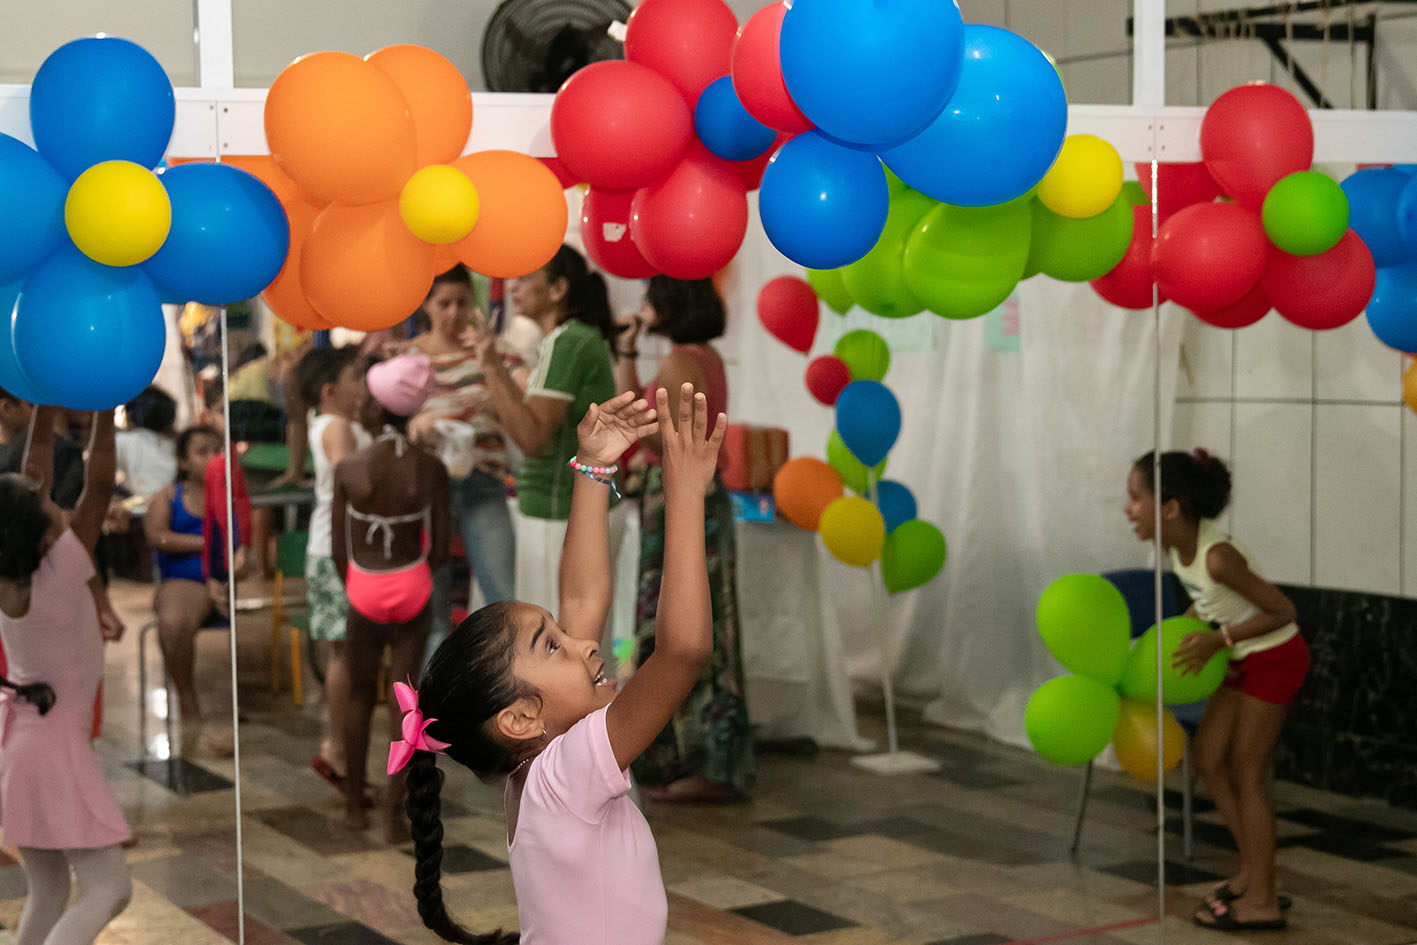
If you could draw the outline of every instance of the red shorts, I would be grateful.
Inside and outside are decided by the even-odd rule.
[[[1310,651],[1302,636],[1298,634],[1279,646],[1251,654],[1230,664],[1223,685],[1260,700],[1282,706],[1289,705],[1301,687],[1310,666]]]

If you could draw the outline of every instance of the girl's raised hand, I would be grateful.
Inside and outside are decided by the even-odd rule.
[[[668,392],[661,388],[656,393],[662,449],[660,453],[665,475],[666,490],[676,483],[692,484],[706,494],[712,483],[716,471],[720,447],[726,433],[727,419],[723,413],[717,414],[712,435],[707,433],[709,421],[706,395],[695,392],[692,384],[686,382],[681,387],[677,412],[678,418],[677,426],[671,418]]]
[[[578,462],[598,466],[611,466],[633,444],[641,438],[655,432],[656,411],[642,398],[637,399],[633,391],[626,391],[600,405],[591,404],[577,428],[578,440]]]
[[[1198,675],[1209,660],[1225,646],[1221,634],[1213,631],[1206,631],[1186,634],[1172,656],[1172,667],[1179,670],[1182,675]]]

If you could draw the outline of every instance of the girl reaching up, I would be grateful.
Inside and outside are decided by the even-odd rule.
[[[516,935],[473,934],[448,917],[440,884],[443,827],[439,818],[440,753],[485,778],[504,778],[509,859],[517,898],[522,941],[528,945],[659,945],[666,934],[667,904],[656,850],[648,824],[630,799],[629,763],[650,745],[694,686],[712,649],[711,611],[704,540],[704,500],[711,486],[727,421],[720,415],[710,429],[706,397],[686,383],[679,393],[674,423],[665,390],[657,391],[657,413],[630,391],[589,409],[577,430],[576,476],[559,575],[559,614],[514,600],[484,607],[465,620],[435,652],[420,690],[400,689],[404,738],[390,747],[390,771],[411,761],[408,804],[416,851],[414,891],[424,923],[448,941],[492,945],[517,941]],[[666,544],[655,651],[618,693],[597,650],[612,598],[608,555],[608,505],[615,460],[630,444],[654,431],[662,436],[666,525]]]

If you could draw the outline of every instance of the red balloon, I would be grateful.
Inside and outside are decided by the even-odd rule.
[[[576,185],[580,182],[575,175],[568,170],[563,162],[558,157],[541,157],[537,159],[554,174],[564,190]]]
[[[1134,220],[1132,240],[1126,254],[1114,269],[1090,283],[1099,296],[1114,305],[1124,308],[1140,310],[1151,308],[1153,303],[1153,288],[1152,261],[1153,241],[1151,235],[1151,209],[1149,205],[1140,205],[1132,207]],[[1160,298],[1163,302],[1166,297],[1163,293]]]
[[[768,164],[783,144],[795,137],[796,133],[786,132],[779,132],[773,144],[759,157],[744,161],[728,162],[738,172],[748,191],[757,190],[760,186],[763,174]]]
[[[738,27],[736,16],[722,0],[643,0],[630,15],[627,25],[624,46],[626,59],[653,69],[677,87],[692,111],[706,85],[729,72],[731,54]]]
[[[603,61],[590,64],[574,73],[559,89],[551,109],[550,128],[557,155],[576,179],[607,190],[632,190],[658,180],[674,168],[693,141],[692,114],[675,86],[649,67],[626,61]]]
[[[1152,258],[1153,274],[1161,291],[1180,305],[1193,310],[1217,310],[1236,302],[1251,290],[1264,270],[1269,246],[1259,215],[1234,203],[1194,204],[1179,211],[1160,227]]]
[[[805,383],[812,396],[824,405],[833,406],[842,390],[851,382],[851,372],[845,362],[835,356],[821,356],[811,361],[806,369]]]
[[[728,164],[696,144],[685,158],[666,178],[637,191],[632,198],[630,228],[632,239],[648,263],[666,275],[681,279],[708,278],[731,261],[742,243],[748,223],[748,205],[743,182]]]
[[[613,275],[629,279],[642,279],[653,275],[658,271],[647,262],[633,242],[630,233],[631,202],[635,192],[625,191],[603,191],[592,187],[587,190],[582,205],[580,228],[583,244],[589,256],[600,268]]]
[[[1258,211],[1271,187],[1285,175],[1311,168],[1314,144],[1313,128],[1307,112],[1294,96],[1280,87],[1262,82],[1254,82],[1226,91],[1210,105],[1203,119],[1200,135],[1201,150],[1205,165],[1220,188],[1243,206]]]
[[[819,312],[817,295],[808,282],[797,277],[783,276],[771,280],[762,287],[757,297],[757,310],[760,321],[773,336],[795,350],[805,353],[811,349],[818,326]],[[811,372],[809,368],[808,385],[811,390]],[[816,361],[839,359],[820,358]],[[849,384],[850,376],[848,369],[847,376]]]
[[[1211,176],[1204,163],[1163,164],[1157,165],[1157,180],[1159,187],[1157,206],[1159,223],[1163,223],[1177,211],[1192,204],[1213,202],[1221,193],[1220,187]],[[1139,163],[1135,165],[1140,185],[1147,196],[1151,198],[1151,164]]]
[[[1316,256],[1294,256],[1272,248],[1262,276],[1262,285],[1274,307],[1282,316],[1301,327],[1317,330],[1326,330],[1342,326],[1357,317],[1367,305],[1374,289],[1376,270],[1371,252],[1354,231],[1350,228],[1333,248]]]
[[[1257,323],[1270,311],[1271,303],[1265,294],[1262,279],[1244,296],[1238,301],[1221,309],[1206,311],[1193,311],[1196,317],[1213,326],[1228,329],[1238,329]]]
[[[800,111],[790,97],[782,75],[779,50],[780,33],[787,6],[784,2],[775,2],[759,10],[739,30],[732,49],[731,64],[732,83],[735,91],[747,111],[760,122],[778,130],[799,133],[810,129],[814,126]]]

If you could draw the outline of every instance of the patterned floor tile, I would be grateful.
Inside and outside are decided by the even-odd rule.
[[[793,900],[781,900],[730,910],[736,914],[789,935],[800,936],[846,928],[856,924],[851,921]]]
[[[1330,833],[1326,832],[1293,839],[1292,844],[1350,859],[1367,862],[1389,860],[1402,856],[1402,851],[1377,844],[1367,839],[1339,833]]]
[[[1417,831],[1395,828],[1313,809],[1282,810],[1276,815],[1282,820],[1302,824],[1317,829],[1376,844],[1390,841],[1411,839],[1417,836]]]
[[[290,930],[289,935],[303,945],[397,945],[396,941],[368,927],[354,921],[347,921],[334,924]]]
[[[1166,880],[1169,886],[1185,886],[1200,883],[1218,882],[1224,876],[1182,863],[1166,861]],[[1148,884],[1156,882],[1157,864],[1156,860],[1138,860],[1101,867],[1101,872]]]
[[[474,847],[464,844],[445,845],[443,849],[442,872],[453,875],[483,871],[501,870],[509,868],[507,861],[490,855]],[[407,850],[406,855],[413,857],[413,850]]]
[[[1004,945],[1010,941],[1008,938],[992,933],[981,933],[961,936],[949,939],[938,940],[928,945]]]
[[[235,876],[209,867],[198,857],[191,854],[182,854],[130,864],[132,876],[175,904],[190,911],[194,908],[234,899],[236,892]]]
[[[806,816],[767,822],[763,826],[807,841],[820,841],[852,836],[860,832],[862,828],[814,816]]]
[[[374,849],[379,847],[360,833],[350,830],[342,822],[322,815],[306,807],[288,807],[258,812],[256,816],[263,823],[323,856]]]
[[[236,900],[199,906],[189,909],[190,913],[233,942],[238,941],[238,913]],[[244,920],[244,940],[247,945],[294,945],[294,940],[286,933],[268,926],[248,914]]]
[[[396,892],[368,879],[354,879],[346,882],[302,887],[301,891],[307,896],[328,906],[335,911],[383,932],[395,932],[424,926],[410,888]]]
[[[187,795],[206,792],[227,790],[233,788],[233,782],[183,758],[174,758],[161,761],[149,760],[128,763],[128,767],[154,782],[179,795]]]

